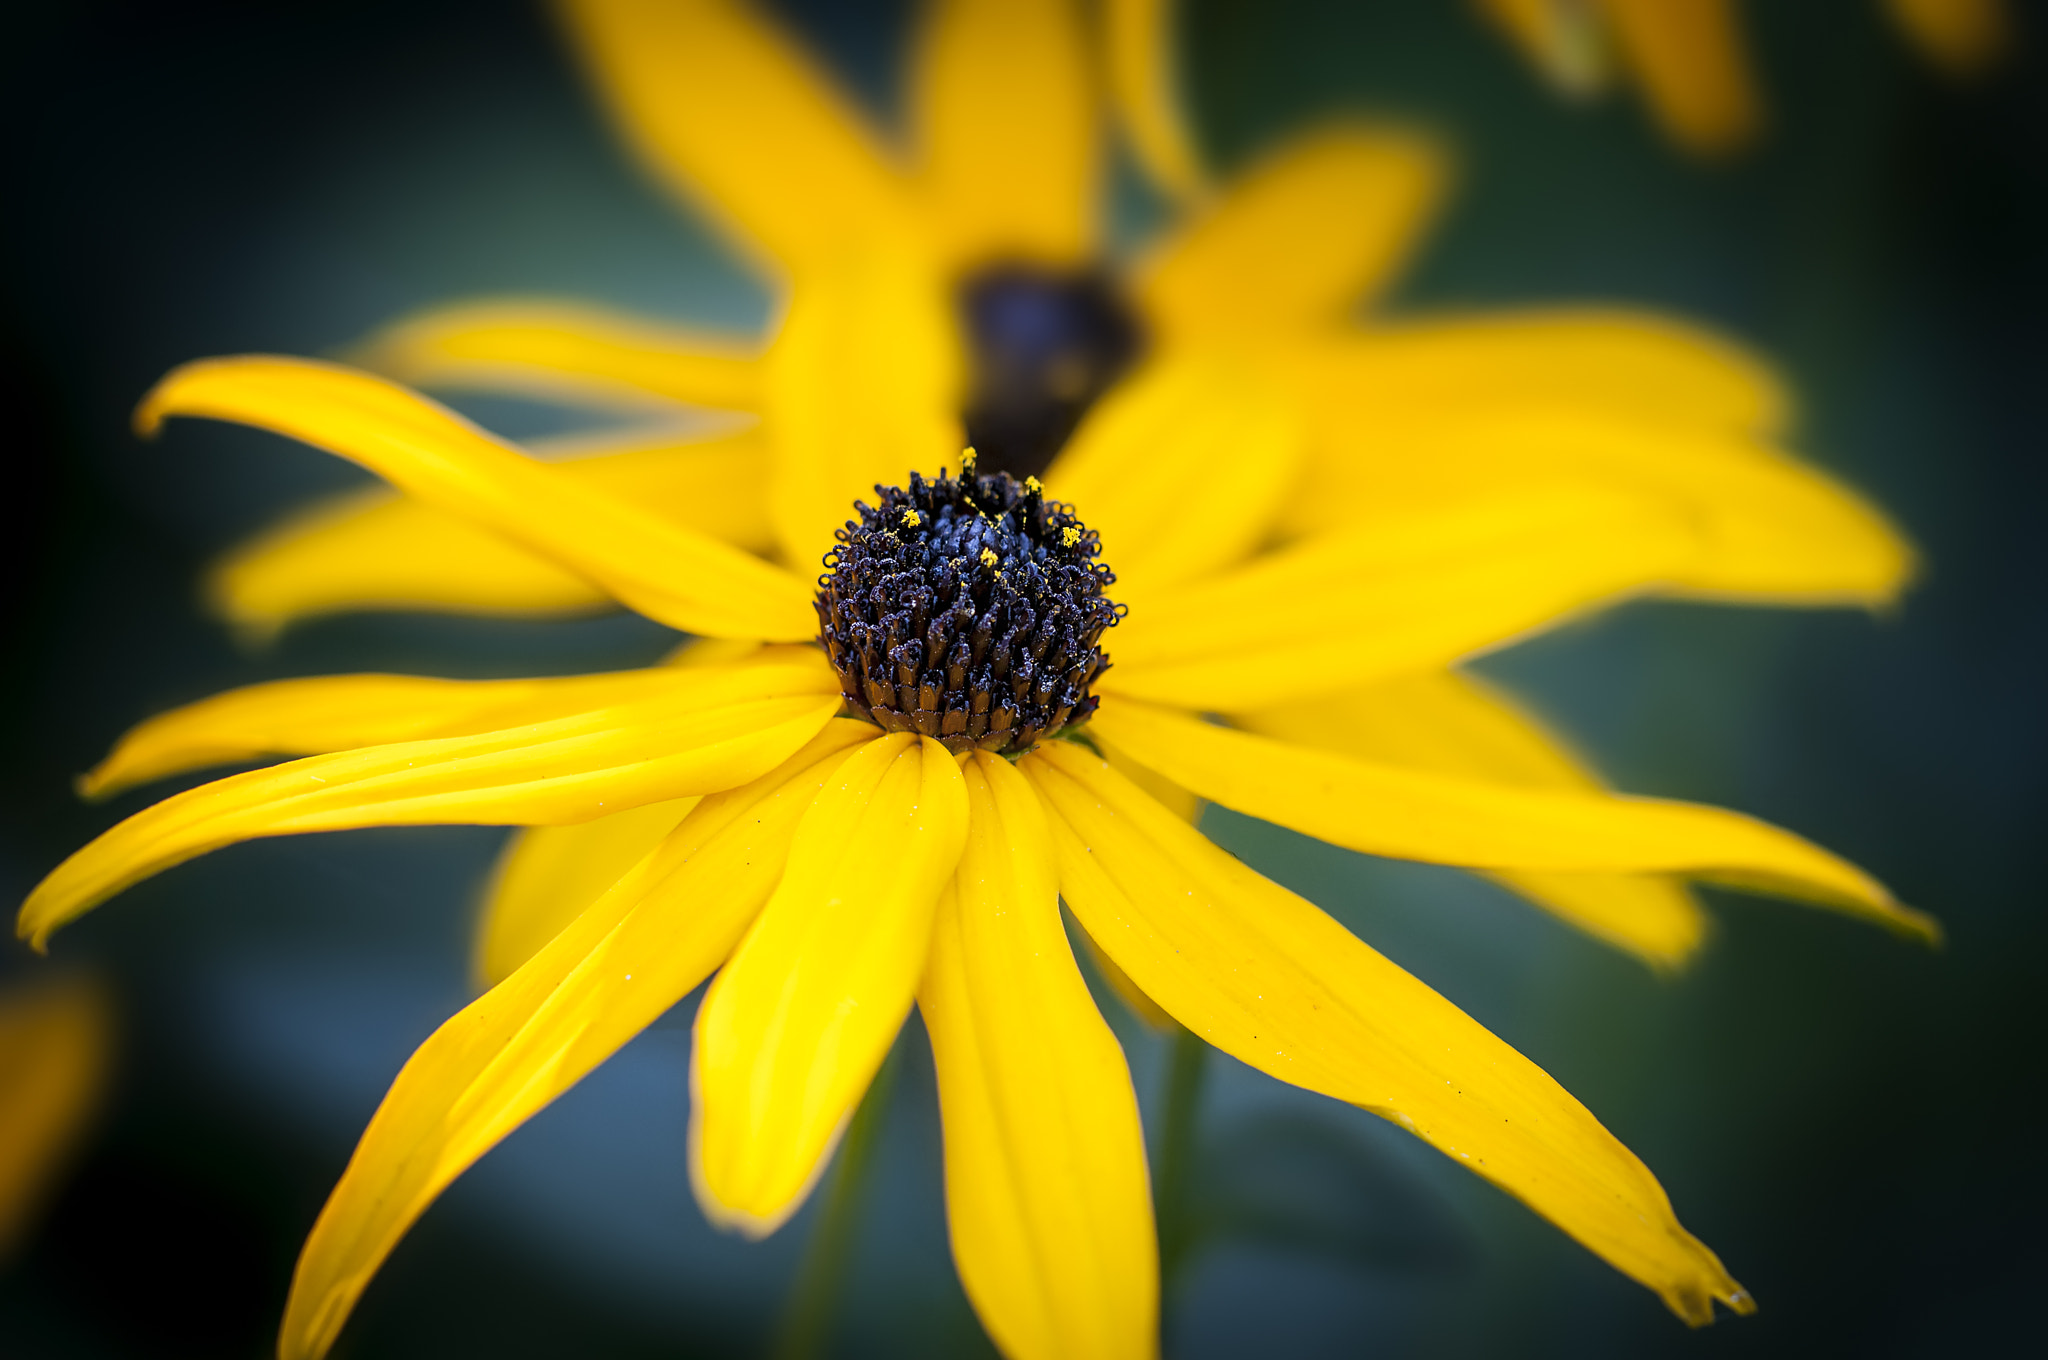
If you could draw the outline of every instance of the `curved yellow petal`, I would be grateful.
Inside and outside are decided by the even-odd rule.
[[[1455,671],[1437,671],[1395,678],[1336,695],[1229,715],[1234,726],[1290,745],[1328,751],[1367,763],[1429,771],[1521,787],[1597,791],[1604,787],[1598,777],[1537,719],[1490,686]],[[1508,871],[1488,875],[1564,920],[1665,970],[1681,966],[1704,940],[1708,917],[1682,884],[1664,875],[1585,874]]]
[[[272,430],[358,462],[413,496],[497,532],[601,585],[624,603],[663,623],[701,634],[797,641],[816,635],[810,591],[799,578],[524,455],[446,410],[391,383],[336,366],[280,357],[251,356],[195,362],[176,369],[147,396],[135,416],[139,431],[150,435],[168,416],[183,415],[234,421]]]
[[[929,474],[960,456],[962,437],[957,413],[961,367],[960,343],[947,294],[929,262],[904,251],[882,248],[848,254],[833,268],[811,276],[792,294],[788,314],[767,358],[769,393],[763,427],[776,455],[770,484],[771,514],[787,562],[806,575],[816,571],[837,530],[852,518],[855,498],[872,498],[875,484],[900,485],[911,468]]]
[[[1939,935],[1932,919],[1897,904],[1883,887],[1856,867],[1800,838],[1742,814],[1693,804],[1558,788],[1534,788],[1363,761],[1224,728],[1185,715],[1130,701],[1105,700],[1090,724],[1098,737],[1211,801],[1347,848],[1390,857],[1470,867],[1573,872],[1680,872],[1817,902],[1931,943]]]
[[[1143,601],[1106,641],[1114,663],[1098,689],[1209,711],[1252,708],[1349,688],[1385,676],[1433,668],[1510,642],[1573,614],[1672,581],[1700,555],[1700,533],[1690,520],[1658,501],[1597,486],[1558,486],[1512,495],[1483,496],[1382,518],[1296,545],[1215,578],[1184,585]]]
[[[31,983],[0,994],[0,1263],[4,1263],[21,1243],[35,1213],[51,1192],[102,1092],[112,1044],[113,1010],[104,988],[93,980],[73,977]]]
[[[437,1030],[409,1059],[381,1104],[301,1252],[279,1340],[279,1360],[317,1360],[332,1346],[362,1290],[410,1225],[461,1172],[688,993],[724,958],[772,888],[801,815],[850,745],[865,738],[864,725],[836,721],[789,761],[744,787],[710,797],[532,959]]]
[[[1734,434],[1572,410],[1528,410],[1453,416],[1392,417],[1374,427],[1355,419],[1346,456],[1319,458],[1296,503],[1355,527],[1374,517],[1406,517],[1424,509],[1556,485],[1593,483],[1664,500],[1696,524],[1700,551],[1660,584],[1671,592],[1761,604],[1878,606],[1892,601],[1915,574],[1914,549],[1881,511],[1840,480],[1767,444]]]
[[[700,799],[693,797],[642,806],[580,824],[523,828],[513,831],[498,859],[483,901],[475,939],[474,974],[486,989],[504,980],[531,958],[667,836]]]
[[[962,1282],[992,1340],[1009,1360],[1139,1360],[1157,1354],[1158,1259],[1139,1110],[1124,1055],[1093,1003],[1069,948],[1058,905],[1058,876],[1045,815],[1029,782],[1002,758],[978,752],[963,765],[970,829],[954,879],[941,897],[918,1001],[931,1037],[944,1133],[946,1196],[953,1253]]]
[[[1200,196],[1208,186],[1202,159],[1185,119],[1178,89],[1177,50],[1172,0],[1104,0],[1103,13],[1105,58],[1110,96],[1126,142],[1155,187],[1174,199],[1187,200]]]
[[[1760,99],[1744,53],[1738,11],[1732,0],[1601,0],[1623,61],[1638,82],[1665,133],[1688,149],[1708,156],[1735,151],[1758,135],[1763,119]]]
[[[1158,244],[1137,271],[1134,288],[1146,314],[1168,340],[1212,339],[1300,330],[1333,322],[1386,285],[1404,265],[1432,218],[1446,186],[1447,166],[1433,143],[1413,133],[1343,122],[1294,137],[1237,177],[1215,200]]]
[[[1568,95],[1584,97],[1604,89],[1611,77],[1611,51],[1596,6],[1564,0],[1479,0],[1478,8],[1520,46],[1524,54],[1557,89]]]
[[[1885,6],[1897,26],[1923,55],[1951,75],[1967,78],[1993,66],[2008,48],[2011,40],[2011,22],[2004,0],[1884,0]]]
[[[630,142],[659,180],[773,263],[795,271],[832,261],[849,240],[915,235],[917,222],[906,186],[851,104],[781,28],[755,8],[730,0],[564,0],[560,9],[609,108]]]
[[[173,796],[121,822],[69,857],[39,884],[21,908],[17,931],[41,949],[53,930],[144,877],[227,845],[252,838],[383,825],[572,823],[649,803],[732,788],[773,768],[822,729],[842,704],[831,670],[815,661],[717,669],[664,668],[670,682],[658,696],[499,731],[382,745],[311,757],[236,775]]]
[[[1296,483],[1305,447],[1296,408],[1260,368],[1214,352],[1181,354],[1151,365],[1116,387],[1095,406],[1045,476],[1049,493],[1073,504],[1087,525],[1100,532],[1105,556],[1117,573],[1116,599],[1133,604],[1156,590],[1236,564],[1265,542]]]
[[[958,266],[1016,258],[1068,266],[1085,261],[1095,241],[1100,170],[1097,110],[1080,16],[1073,0],[939,0],[920,26],[911,82],[917,143],[922,154],[921,182],[938,248]]]
[[[967,830],[967,796],[954,757],[934,740],[896,733],[870,742],[841,764],[799,827],[781,883],[702,1002],[696,1027],[690,1148],[693,1184],[708,1218],[754,1237],[768,1234],[799,1206],[910,1009],[926,957],[937,896],[954,871]]]
[[[754,338],[709,334],[573,302],[511,298],[467,302],[421,311],[379,331],[349,356],[355,364],[412,386],[477,389],[634,407],[654,401],[743,410],[758,410],[761,400],[758,342]]]
[[[452,512],[379,488],[322,501],[233,550],[212,569],[205,584],[208,602],[219,615],[259,639],[305,617],[351,610],[414,610],[513,615],[573,613],[614,608],[615,600],[592,581]],[[560,472],[691,530],[759,555],[774,548],[764,487],[769,457],[756,431],[708,440],[635,434],[635,445],[555,463]]]
[[[1143,988],[1190,1030],[1233,1056],[1280,1079],[1355,1104],[1396,1123],[1524,1201],[1619,1270],[1657,1292],[1679,1317],[1697,1325],[1711,1320],[1714,1298],[1742,1312],[1754,1307],[1710,1250],[1679,1225],[1663,1191],[1647,1168],[1545,1072],[1304,900],[1267,881],[1158,806],[1096,758],[1070,743],[1052,742],[1019,762],[1049,805],[1063,897],[1088,930]]]

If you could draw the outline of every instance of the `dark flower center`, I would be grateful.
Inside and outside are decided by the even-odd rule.
[[[965,417],[969,441],[979,452],[984,466],[1022,477],[1043,472],[1090,406],[1136,360],[1143,345],[1139,327],[1111,285],[1099,275],[1057,273],[1029,265],[1007,264],[984,269],[961,285],[960,305],[973,360],[973,387]]]
[[[878,486],[879,506],[856,502],[857,517],[836,534],[840,546],[826,555],[816,600],[823,643],[851,712],[891,731],[912,731],[938,739],[957,753],[975,748],[1018,756],[1038,742],[1086,720],[1097,705],[1089,687],[1108,667],[1099,638],[1125,611],[1102,594],[1116,578],[1097,558],[1100,542],[1063,504],[1046,501],[1034,477],[1020,483],[1006,473],[976,473],[975,450],[968,449],[960,477],[910,475],[908,489]]]

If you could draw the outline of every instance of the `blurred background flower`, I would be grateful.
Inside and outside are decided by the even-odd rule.
[[[1433,4],[1191,11],[1180,40],[1207,158],[1226,170],[1304,116],[1357,106],[1426,120],[1464,148],[1470,189],[1396,301],[1477,306],[1570,296],[1681,308],[1749,340],[1788,368],[1808,402],[1801,446],[1890,505],[1937,569],[1897,620],[1781,619],[1647,605],[1493,662],[1492,670],[1570,720],[1626,786],[1737,803],[1814,833],[1945,916],[1954,944],[1940,959],[1735,901],[1695,974],[1666,987],[1459,877],[1364,862],[1213,811],[1208,829],[1311,894],[1561,1077],[1665,1175],[1690,1220],[1769,1306],[1722,1345],[1880,1352],[1993,1339],[2014,1324],[2039,1185],[2015,1158],[2040,927],[2026,909],[2038,796],[2039,566],[2022,537],[2038,490],[2023,377],[2039,360],[2042,104],[2020,71],[1963,96],[1924,79],[1855,3],[1756,10],[1751,50],[1786,72],[1775,138],[1738,172],[1702,181],[1620,114],[1557,111],[1468,14]],[[5,224],[14,403],[7,872],[17,890],[104,821],[58,794],[130,720],[234,682],[365,665],[482,676],[524,669],[538,644],[562,671],[651,660],[668,636],[624,617],[531,626],[359,617],[313,623],[253,660],[235,655],[190,601],[204,559],[310,493],[351,484],[345,469],[222,429],[137,448],[122,430],[132,400],[171,363],[205,351],[330,351],[400,313],[467,292],[558,291],[701,326],[757,330],[769,301],[705,234],[689,236],[619,155],[544,16],[455,7],[323,16],[107,8],[37,19],[8,61],[17,206]],[[10,1351],[260,1352],[299,1236],[391,1070],[466,990],[463,901],[498,834],[464,829],[246,847],[149,886],[65,943],[119,975],[143,1024],[113,1118],[0,1292]],[[1311,1112],[1236,1068],[1210,1082],[1205,1174],[1225,1205],[1307,1202],[1324,1233],[1250,1225],[1196,1259],[1169,1313],[1169,1344],[1182,1353],[1541,1350],[1598,1337],[1636,1354],[1686,1339],[1512,1206],[1424,1164],[1364,1116]],[[660,1029],[494,1155],[428,1218],[357,1320],[366,1353],[749,1351],[768,1330],[792,1269],[792,1236],[746,1248],[700,1227],[681,1177],[683,1031]],[[982,1343],[945,1262],[928,1060],[904,1063],[840,1338],[851,1352],[971,1351]],[[794,6],[787,12],[887,122],[906,14]],[[542,435],[560,418],[548,408],[495,397],[468,405],[496,428]],[[1124,1035],[1148,1100],[1165,1084],[1158,1042]],[[1114,200],[1133,235],[1158,209],[1128,175]]]

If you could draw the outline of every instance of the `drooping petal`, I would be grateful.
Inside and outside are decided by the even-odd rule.
[[[1693,804],[1556,788],[1532,788],[1368,762],[1224,728],[1178,713],[1131,701],[1105,700],[1091,724],[1100,738],[1205,798],[1346,848],[1389,857],[1470,867],[1575,872],[1677,872],[1814,901],[1929,942],[1938,937],[1932,919],[1897,904],[1886,890],[1861,870],[1800,838],[1738,813]]]
[[[1756,137],[1763,120],[1761,101],[1744,54],[1737,7],[1729,0],[1601,0],[1622,58],[1635,77],[1665,133],[1689,150],[1706,155],[1727,154]]]
[[[931,1037],[944,1131],[948,1221],[959,1277],[991,1337],[1010,1360],[1139,1360],[1157,1353],[1158,1264],[1142,1130],[1125,1056],[1094,1005],[1068,945],[1058,906],[1058,876],[1044,812],[1030,784],[1004,759],[978,752],[963,767],[970,809],[968,839],[953,881],[942,895],[918,1002]]]
[[[780,767],[743,787],[707,798],[669,835],[532,959],[437,1030],[409,1060],[379,1107],[307,1241],[297,1266],[277,1349],[282,1360],[317,1360],[331,1347],[362,1290],[410,1225],[456,1176],[688,993],[725,957],[775,883],[796,824],[845,752],[872,729],[840,720]]]
[[[1885,6],[1895,23],[1921,53],[1952,76],[1971,77],[1995,64],[2008,48],[2011,37],[2011,23],[2004,0],[1885,0]]]
[[[136,414],[138,430],[151,435],[168,415],[200,416],[249,424],[302,440],[362,464],[411,495],[484,526],[594,581],[623,602],[657,620],[702,635],[808,640],[817,628],[808,590],[800,579],[707,536],[656,516],[553,465],[530,459],[448,411],[395,385],[337,366],[280,357],[251,356],[195,362],[175,370],[147,396]]]
[[[1746,1313],[1754,1306],[1708,1248],[1679,1225],[1661,1187],[1643,1164],[1546,1073],[1406,972],[1389,962],[1308,902],[1264,879],[1156,805],[1091,754],[1069,743],[1051,742],[1019,762],[1049,805],[1063,897],[1090,932],[1133,978],[1183,1025],[1231,1055],[1280,1079],[1355,1104],[1391,1120],[1521,1199],[1619,1270],[1659,1293],[1676,1314],[1695,1325],[1711,1320],[1714,1298]]]
[[[842,703],[831,670],[814,660],[713,670],[666,669],[671,683],[654,697],[497,731],[376,746],[311,757],[236,775],[173,796],[121,822],[69,857],[39,884],[22,907],[17,929],[40,949],[53,930],[140,879],[228,844],[252,838],[383,825],[460,824],[531,825],[573,823],[650,803],[735,787],[773,768],[822,729]]]
[[[1521,787],[1597,791],[1604,787],[1598,777],[1540,722],[1491,686],[1457,672],[1439,671],[1399,677],[1337,695],[1230,715],[1234,726],[1297,747],[1325,750],[1368,763],[1429,771]],[[1488,875],[1574,925],[1665,970],[1682,964],[1704,939],[1708,918],[1683,885],[1664,875],[1551,873],[1504,871]]]
[[[1207,175],[1179,94],[1177,48],[1172,0],[1106,0],[1103,11],[1105,57],[1110,94],[1126,143],[1156,188],[1171,198],[1187,201],[1201,196],[1208,187]]]
[[[1552,0],[1480,0],[1477,7],[1521,47],[1526,57],[1562,93],[1583,98],[1604,88],[1611,77],[1611,55],[1596,6]]]
[[[833,261],[850,241],[916,237],[917,226],[907,187],[849,101],[783,30],[755,8],[729,0],[567,0],[560,9],[613,116],[655,176],[692,206],[706,213],[769,263],[798,272]]]
[[[500,299],[453,304],[412,315],[376,333],[350,357],[359,365],[411,386],[477,389],[634,407],[654,401],[741,410],[757,410],[761,400],[759,344],[753,337],[711,334],[617,313],[580,303],[540,299]]]
[[[912,76],[915,127],[922,156],[922,183],[937,247],[958,266],[1019,257],[1054,265],[1076,265],[1089,255],[1096,235],[1099,166],[1097,113],[1080,15],[1072,0],[941,0],[921,23]]]
[[[514,831],[500,855],[483,901],[475,939],[474,974],[486,988],[501,983],[563,930],[671,832],[700,800],[693,797],[642,806],[579,824],[525,828]]]
[[[112,1007],[103,987],[88,978],[65,978],[15,987],[0,997],[0,1263],[6,1262],[20,1244],[37,1210],[46,1202],[103,1090],[112,1040]]]
[[[1431,143],[1414,134],[1358,124],[1338,124],[1295,137],[1243,173],[1212,203],[1163,241],[1140,267],[1134,283],[1145,312],[1168,340],[1207,339],[1298,331],[1334,322],[1361,301],[1384,287],[1403,266],[1435,213],[1447,176],[1442,157]]]
[[[1072,503],[1103,539],[1105,558],[1116,565],[1119,599],[1130,603],[1159,589],[1235,564],[1263,543],[1296,483],[1304,449],[1296,408],[1261,369],[1219,353],[1185,353],[1149,366],[1097,403],[1047,474],[1048,493]]]
[[[896,734],[873,740],[841,764],[799,827],[781,883],[702,1002],[696,1027],[690,1148],[693,1183],[707,1217],[754,1237],[769,1233],[799,1206],[910,1009],[925,962],[937,896],[954,871],[967,830],[967,796],[954,757],[932,739]]]
[[[419,610],[490,614],[557,614],[614,608],[613,597],[589,579],[457,514],[381,488],[321,502],[232,551],[208,574],[207,600],[220,615],[253,636],[266,637],[304,617],[351,610]],[[634,435],[635,445],[556,463],[557,470],[663,518],[751,553],[765,553],[774,546],[763,485],[769,463],[758,432],[702,440]]]
[[[1098,684],[1098,689],[1208,711],[1247,709],[1332,692],[1387,676],[1434,668],[1507,643],[1571,615],[1670,582],[1696,560],[1701,550],[1698,527],[1667,504],[1596,485],[1545,487],[1517,495],[1476,496],[1319,536],[1216,577],[1192,582],[1149,598],[1106,638],[1115,665]]]
[[[1596,483],[1666,500],[1698,526],[1700,552],[1661,583],[1672,592],[1753,603],[1881,605],[1892,600],[1914,575],[1914,550],[1881,511],[1845,484],[1769,445],[1738,435],[1583,411],[1535,408],[1497,413],[1392,419],[1370,430],[1362,419],[1328,439],[1294,506],[1310,508],[1295,518],[1362,525],[1364,521],[1558,484]]]

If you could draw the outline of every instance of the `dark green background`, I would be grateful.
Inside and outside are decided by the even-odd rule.
[[[1682,1215],[1762,1301],[1762,1313],[1697,1333],[1535,1217],[1379,1121],[1213,1060],[1204,1123],[1207,1204],[1271,1211],[1195,1256],[1168,1309],[1172,1355],[1958,1355],[2024,1347],[2042,1272],[2040,1126],[2048,565],[2040,532],[2048,381],[2048,26],[2019,6],[2033,47],[1981,89],[1953,89],[1909,58],[1867,0],[1748,6],[1775,120],[1767,144],[1734,168],[1702,169],[1659,144],[1631,99],[1564,108],[1457,4],[1197,4],[1189,16],[1190,75],[1207,144],[1225,165],[1306,117],[1345,107],[1400,112],[1439,128],[1463,148],[1462,192],[1396,301],[1401,308],[1591,299],[1670,308],[1718,324],[1776,359],[1805,399],[1798,448],[1877,496],[1925,549],[1930,570],[1894,617],[1636,605],[1488,663],[1570,726],[1626,788],[1723,802],[1773,818],[1853,857],[1948,923],[1950,947],[1933,955],[1834,916],[1756,899],[1716,897],[1717,937],[1691,974],[1667,983],[1466,877],[1368,861],[1216,813],[1213,834],[1320,903],[1549,1068],[1659,1171]],[[503,4],[75,5],[13,18],[1,70],[7,460],[0,496],[6,643],[0,885],[14,899],[67,851],[157,791],[85,809],[67,786],[133,720],[256,678],[373,667],[477,676],[635,664],[668,645],[663,631],[626,616],[542,626],[374,616],[307,625],[262,654],[239,653],[193,601],[204,562],[281,511],[358,474],[284,440],[192,421],[143,446],[124,431],[138,394],[181,359],[244,350],[327,353],[406,309],[479,292],[565,293],[700,321],[753,326],[764,296],[625,161],[538,12]],[[36,1240],[0,1279],[0,1352],[10,1356],[267,1355],[295,1250],[390,1073],[467,990],[462,966],[476,885],[502,833],[438,828],[262,843],[226,851],[144,884],[61,937],[56,958],[118,979],[126,1023],[117,1094]],[[759,1247],[715,1236],[697,1218],[681,1170],[687,1007],[492,1155],[423,1220],[371,1289],[342,1346],[352,1356],[753,1354],[771,1329],[812,1215]],[[984,1354],[945,1253],[929,1058],[910,1034],[837,1337],[842,1354]],[[796,18],[886,117],[904,13],[810,4]],[[505,401],[467,408],[510,434],[540,432],[560,417]],[[1164,1080],[1159,1041],[1124,1031],[1147,1103]]]

